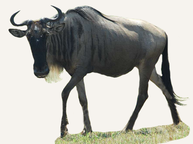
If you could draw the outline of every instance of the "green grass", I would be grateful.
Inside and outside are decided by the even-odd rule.
[[[181,122],[179,125],[173,125],[159,126],[151,128],[143,128],[139,130],[130,131],[126,133],[122,132],[109,132],[105,133],[97,132],[90,133],[85,136],[83,136],[80,134],[70,134],[63,138],[58,138],[55,142],[55,144],[129,144],[127,143],[134,144],[151,144],[162,143],[166,142],[183,138],[187,136],[188,136],[190,129],[187,125]]]

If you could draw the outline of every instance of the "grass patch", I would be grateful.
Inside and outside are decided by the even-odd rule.
[[[151,128],[144,128],[137,130],[130,131],[126,133],[122,132],[109,132],[105,133],[97,132],[90,133],[85,136],[83,136],[80,134],[70,134],[63,138],[58,138],[55,142],[55,144],[108,144],[128,144],[128,142],[131,144],[151,144],[162,143],[179,139],[183,138],[187,136],[188,136],[190,129],[187,125],[181,122],[179,125],[171,125],[159,126]]]

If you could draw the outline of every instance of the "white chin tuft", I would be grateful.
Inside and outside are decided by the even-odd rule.
[[[49,65],[50,72],[49,73],[45,78],[46,82],[50,83],[55,82],[55,83],[61,80],[60,75],[62,73],[63,69],[62,67],[55,65],[57,66],[52,66],[54,65],[50,66]]]

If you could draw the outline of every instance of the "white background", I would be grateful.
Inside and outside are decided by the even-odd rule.
[[[176,1],[172,0],[169,1],[165,0],[158,1],[152,0],[141,1],[137,0],[120,0],[116,1],[108,0],[103,1],[79,0],[74,1],[60,0],[34,1],[8,0],[2,3],[0,11],[1,25],[0,30],[1,34],[0,63],[1,88],[0,93],[0,144],[53,144],[56,139],[60,136],[60,127],[62,112],[62,105],[61,94],[62,90],[71,77],[65,71],[62,75],[63,79],[61,82],[54,84],[47,84],[45,80],[36,78],[33,73],[33,60],[29,45],[26,38],[19,39],[14,37],[8,32],[8,28],[14,28],[9,21],[11,15],[20,9],[21,11],[14,20],[19,23],[28,19],[38,19],[42,17],[51,17],[57,13],[50,5],[54,5],[60,8],[64,12],[75,7],[85,5],[91,6],[108,15],[114,15],[129,18],[136,18],[145,20],[158,26],[167,32],[169,39],[169,59],[173,86],[176,93],[180,96],[190,98],[185,103],[189,105],[182,107],[178,106],[179,115],[186,124],[192,127],[192,89],[193,59],[192,54],[193,50],[193,13],[191,0]],[[85,81],[87,96],[89,104],[89,113],[93,131],[119,131],[125,126],[133,111],[137,100],[138,84],[139,79],[137,69],[126,75],[115,79],[97,74],[90,74],[85,77]],[[145,127],[149,127],[172,124],[172,119],[165,98],[162,93],[155,85],[149,82],[149,98],[144,105],[134,126],[134,129],[139,129]],[[69,97],[67,107],[67,112],[70,124],[68,126],[70,133],[80,133],[83,128],[83,121],[82,110],[79,103],[76,89],[73,89]],[[192,143],[191,133],[187,138],[169,143]],[[160,70],[160,63],[156,67]],[[21,29],[26,29],[26,27],[21,27]]]

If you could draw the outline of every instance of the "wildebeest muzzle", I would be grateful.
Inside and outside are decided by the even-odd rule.
[[[49,71],[49,67],[46,65],[41,68],[39,68],[34,65],[34,73],[36,77],[40,78],[44,78],[48,75]]]

